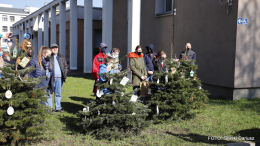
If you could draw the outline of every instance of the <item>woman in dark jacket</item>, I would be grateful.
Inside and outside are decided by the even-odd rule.
[[[166,64],[163,62],[167,56],[166,55],[164,51],[160,50],[157,54],[157,56],[155,56],[153,60],[154,70],[156,72],[166,71]]]
[[[52,67],[50,60],[51,53],[52,53],[50,48],[42,46],[40,49],[39,53],[37,57],[38,58],[33,59],[28,63],[28,67],[35,66],[33,67],[38,69],[33,71],[32,71],[29,76],[33,78],[37,78],[46,76],[46,78],[42,79],[40,83],[37,85],[36,89],[38,88],[45,87],[49,86],[49,88],[52,88],[51,83],[52,71],[53,71],[51,67]],[[48,98],[46,103],[42,103],[52,108],[52,99],[50,98]],[[46,87],[46,91],[49,92],[51,91],[49,89],[48,91]],[[48,95],[51,93],[48,93],[47,96],[47,97],[51,97]],[[52,92],[54,90],[52,89],[51,89]]]

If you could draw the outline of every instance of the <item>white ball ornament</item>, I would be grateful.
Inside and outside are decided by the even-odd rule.
[[[9,90],[7,90],[5,94],[5,96],[8,100],[9,99],[12,97],[12,92]]]
[[[13,115],[14,113],[14,109],[11,105],[7,110],[7,114],[9,115]]]

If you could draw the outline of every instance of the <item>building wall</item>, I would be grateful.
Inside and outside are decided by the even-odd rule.
[[[225,1],[221,2],[220,0],[191,0],[176,0],[175,6],[177,10],[177,15],[173,17],[175,17],[174,48],[177,54],[184,50],[185,43],[190,42],[192,45],[192,50],[196,51],[197,59],[196,64],[200,65],[197,72],[199,78],[201,79],[203,83],[225,87],[234,87],[234,70],[235,60],[236,38],[237,9],[238,3],[234,1],[232,8],[229,15],[227,13],[227,2]]]
[[[78,70],[82,70],[83,69],[84,61],[84,30],[83,32],[84,26],[84,19],[78,19],[77,24],[77,34],[78,32],[77,41],[78,45],[77,50],[77,66]],[[66,42],[63,43],[66,43],[66,58],[69,63],[70,53],[70,21],[67,21],[66,24]],[[98,20],[93,20],[93,52],[94,52],[98,49],[94,47],[94,43],[95,39],[94,35],[95,29],[102,29],[102,21]],[[59,46],[59,23],[56,28],[57,34],[57,43]],[[93,53],[93,56],[97,54]]]
[[[173,15],[163,16],[159,17],[155,17],[156,0],[142,0],[141,5],[141,28],[140,41],[140,45],[143,46],[143,52],[145,53],[147,52],[145,48],[148,44],[153,44],[155,49],[155,52],[158,52],[160,50],[164,50],[167,55],[167,57],[170,57],[171,49],[171,43],[173,43]]]
[[[238,18],[248,18],[248,23],[247,25],[243,25],[237,24],[237,38],[236,36],[237,42],[236,46],[235,67],[235,88],[243,88],[260,87],[260,57],[259,59],[260,53],[260,17],[259,19],[260,13],[260,1],[258,0],[239,0],[238,9]]]

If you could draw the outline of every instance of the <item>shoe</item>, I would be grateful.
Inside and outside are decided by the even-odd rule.
[[[64,113],[63,112],[63,110],[59,109],[61,110],[56,110],[56,112]]]

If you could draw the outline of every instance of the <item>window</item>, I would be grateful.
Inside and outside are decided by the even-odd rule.
[[[3,32],[7,32],[8,30],[7,26],[3,26]]]
[[[10,32],[12,32],[12,27],[10,25]]]
[[[166,0],[166,12],[172,11],[172,0]]]
[[[2,15],[2,21],[8,21],[7,15]]]
[[[172,15],[173,13],[173,8],[174,0],[156,0],[156,9],[155,13],[157,13],[154,15],[159,16],[168,15]]]
[[[15,21],[15,17],[14,16],[10,16],[10,21],[13,22]]]
[[[97,48],[99,47],[100,43],[101,41],[102,43],[102,29],[95,29],[94,43],[94,47]]]

